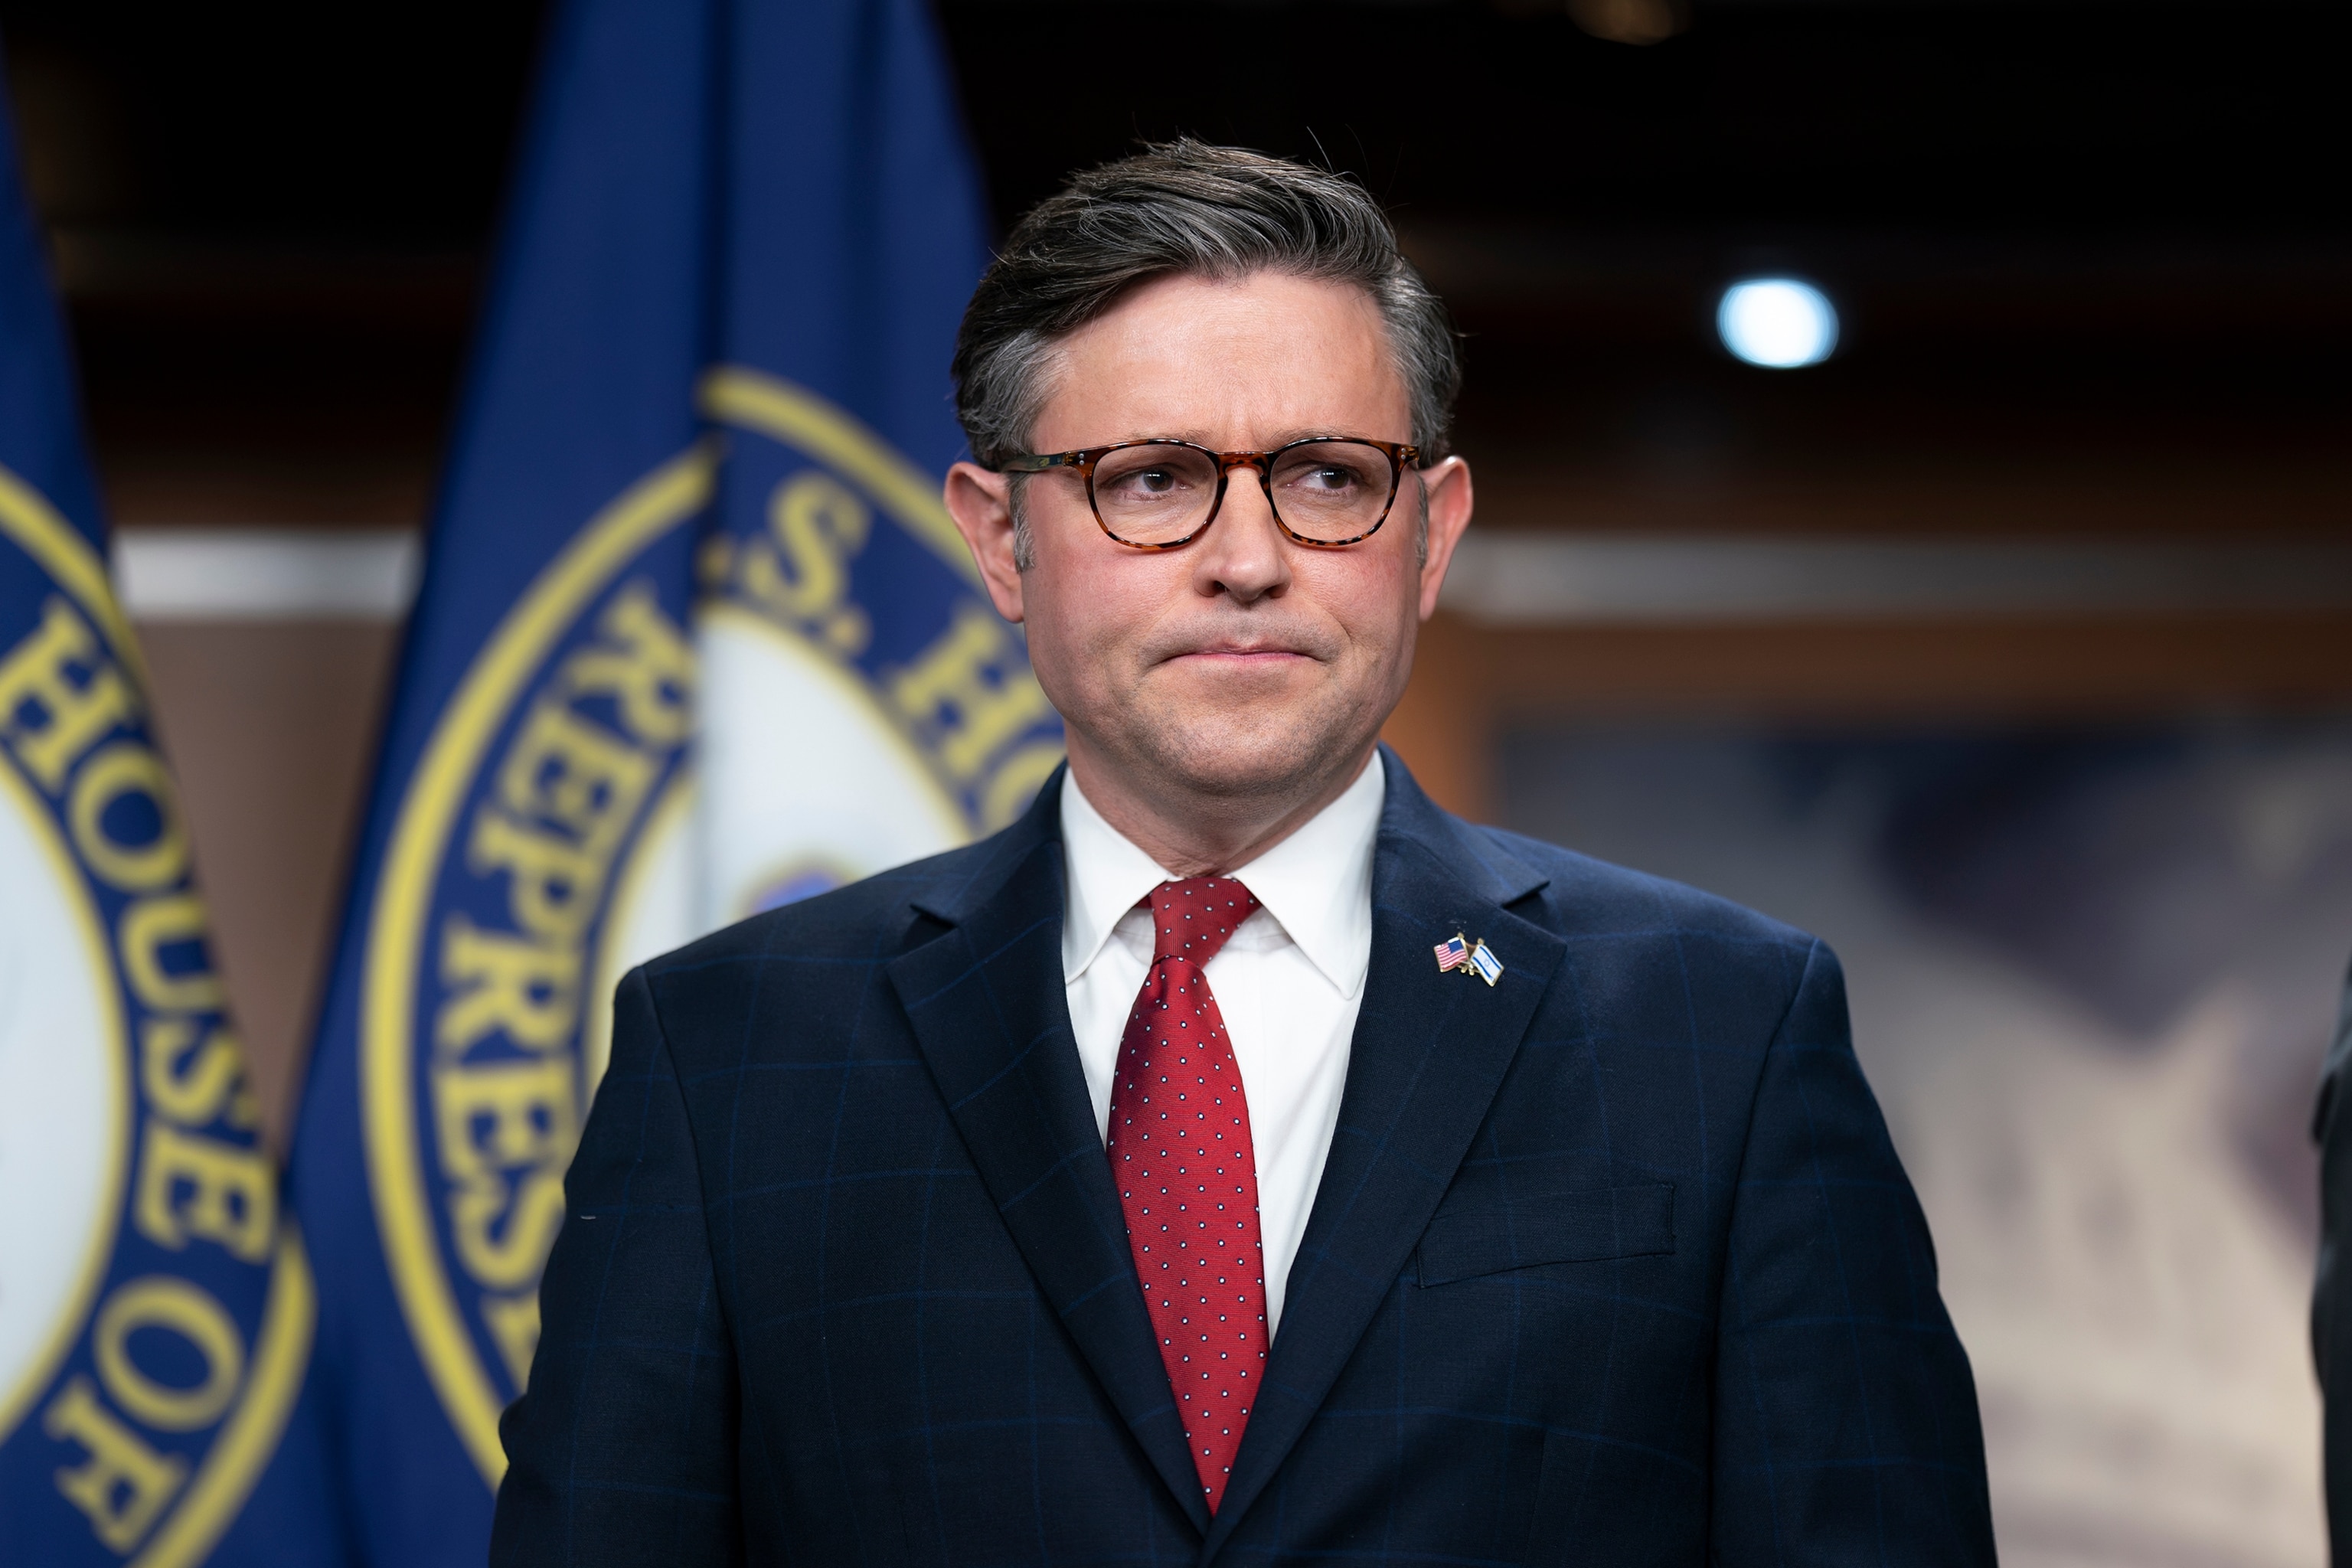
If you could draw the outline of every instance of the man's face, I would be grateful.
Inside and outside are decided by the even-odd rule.
[[[1028,479],[1024,500],[1034,554],[1026,572],[1013,569],[1003,477],[961,464],[949,484],[949,503],[972,542],[1000,611],[1026,625],[1030,657],[1040,683],[1066,721],[1074,761],[1097,760],[1135,780],[1216,796],[1278,793],[1361,757],[1404,689],[1417,623],[1430,613],[1452,548],[1469,515],[1469,475],[1457,458],[1427,472],[1431,513],[1427,564],[1417,560],[1422,489],[1408,471],[1386,522],[1369,541],[1337,550],[1298,545],[1281,533],[1253,469],[1234,469],[1214,523],[1182,549],[1135,550],[1107,538],[1089,510],[1082,479],[1066,468]],[[1151,437],[1178,437],[1217,451],[1265,450],[1315,434],[1405,442],[1412,435],[1407,395],[1374,302],[1355,287],[1264,272],[1231,283],[1177,277],[1152,282],[1061,342],[1050,397],[1032,435],[1032,449],[1048,453]]]

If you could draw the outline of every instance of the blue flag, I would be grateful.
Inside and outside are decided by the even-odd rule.
[[[96,494],[81,448],[65,346],[25,201],[5,106],[0,106],[0,1559],[43,1566],[331,1563],[341,1552],[304,1384],[316,1321],[312,1275],[296,1231],[280,1217],[275,1163],[257,1141],[257,1111],[207,950],[205,914],[191,882],[188,840],[148,723],[140,657],[109,587]]]
[[[607,1051],[611,990],[625,967],[725,922],[968,840],[1017,815],[1061,756],[1060,732],[1015,633],[992,613],[940,501],[939,477],[961,450],[947,370],[956,322],[986,259],[983,211],[932,22],[918,0],[574,0],[558,15],[402,669],[298,1137],[293,1189],[320,1263],[322,1369],[340,1415],[346,1489],[366,1561],[395,1565],[478,1561],[504,1462],[496,1420],[526,1382],[538,1332],[537,1282],[563,1214],[561,1183]]]

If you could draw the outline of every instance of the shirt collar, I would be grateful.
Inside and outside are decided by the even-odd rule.
[[[1307,823],[1256,859],[1234,872],[1307,957],[1344,997],[1357,994],[1368,969],[1370,941],[1370,889],[1374,853],[1385,795],[1384,766],[1377,752],[1352,784]],[[1059,806],[1065,848],[1066,889],[1063,954],[1066,983],[1089,968],[1124,915],[1171,875],[1101,816],[1066,770]]]
[[[1110,825],[1085,797],[1073,773],[1065,769],[1059,808],[1065,852],[1066,890],[1063,938],[1065,982],[1074,980],[1090,966],[1122,917],[1170,875],[1162,867]]]

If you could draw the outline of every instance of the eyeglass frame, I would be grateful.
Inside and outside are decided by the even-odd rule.
[[[1270,513],[1284,536],[1307,549],[1341,549],[1361,542],[1379,531],[1391,511],[1407,468],[1419,468],[1422,449],[1412,444],[1334,435],[1304,437],[1270,450],[1221,452],[1176,437],[1142,438],[1051,454],[1014,454],[999,465],[998,471],[1024,474],[1044,473],[1057,468],[1074,469],[1083,479],[1090,511],[1105,535],[1126,548],[1157,551],[1178,550],[1196,541],[1220,516],[1233,469],[1245,467],[1256,469]],[[1155,543],[1134,542],[1116,533],[1103,517],[1095,497],[1095,467],[1111,452],[1149,446],[1182,447],[1212,458],[1218,468],[1216,493],[1201,524],[1181,539]],[[1271,477],[1276,458],[1298,447],[1337,443],[1361,445],[1379,450],[1391,460],[1391,489],[1378,518],[1362,532],[1341,541],[1315,540],[1297,533],[1282,519],[1273,495]]]

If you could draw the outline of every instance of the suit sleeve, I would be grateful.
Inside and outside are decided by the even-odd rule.
[[[612,1058],[566,1180],[567,1213],[541,1287],[542,1329],[526,1392],[500,1422],[509,1466],[499,1493],[490,1553],[491,1568],[712,1568],[742,1561],[736,1459],[737,1381],[730,1338],[722,1318],[685,1100],[642,969],[624,978],[615,998]]]
[[[2324,1395],[2325,1483],[2334,1563],[2352,1568],[2352,1266],[2346,1254],[2352,1249],[2352,980],[2348,980],[2338,1024],[2321,1080],[2313,1127],[2320,1155],[2321,1229],[2311,1327],[2313,1350]]]
[[[1992,1564],[1995,1560],[1979,1413],[1969,1365],[1940,1300],[1928,1228],[1853,1052],[1842,972],[1830,950],[1816,942],[1762,1063],[1734,1195],[1717,1329],[1712,1538],[1714,1561],[1728,1564]]]

